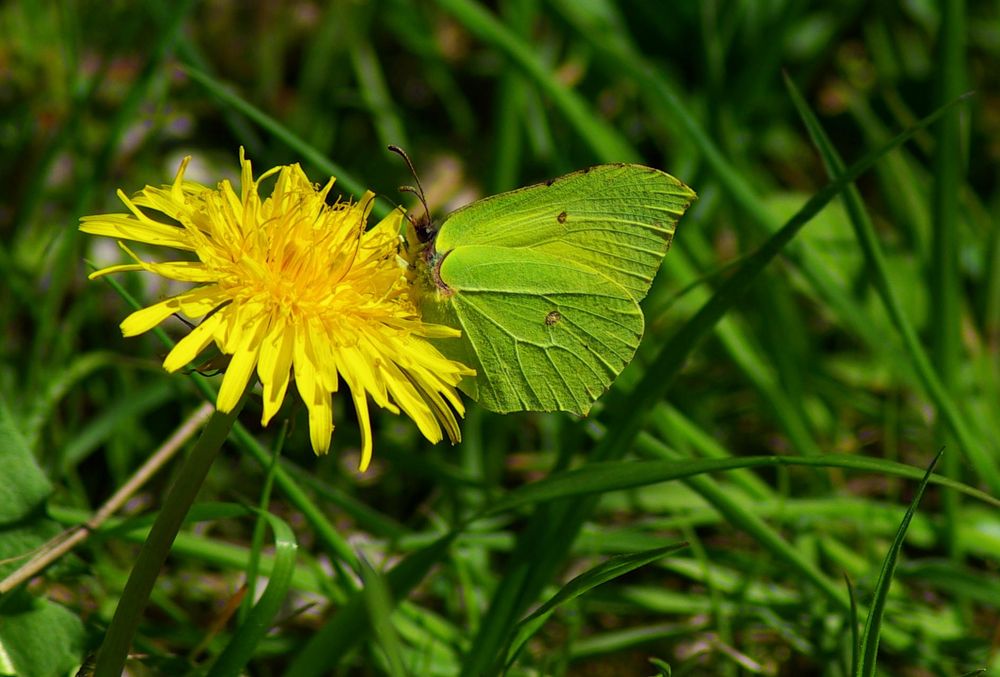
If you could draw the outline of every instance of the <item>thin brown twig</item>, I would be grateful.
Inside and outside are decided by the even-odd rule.
[[[152,478],[207,421],[215,406],[209,403],[204,403],[183,422],[179,427],[133,475],[84,523],[65,530],[40,547],[32,558],[0,582],[0,595],[5,594],[35,576],[55,561],[73,549],[112,516],[148,481]]]

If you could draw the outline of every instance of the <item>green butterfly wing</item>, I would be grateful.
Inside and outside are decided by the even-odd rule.
[[[527,410],[545,411],[562,410],[584,414],[633,356],[644,328],[641,310],[625,289],[582,265],[533,250],[473,245],[456,248],[444,258],[439,274],[455,292],[444,306],[462,329],[465,352],[455,357],[477,370],[477,378],[462,385],[472,397],[491,410],[503,412]]]
[[[442,224],[436,237],[435,246],[438,252],[446,252],[464,245],[488,245],[500,247],[527,248],[571,260],[594,269],[627,289],[638,302],[644,297],[671,242],[677,221],[695,197],[692,190],[674,177],[655,169],[639,165],[609,164],[578,171],[548,182],[482,199],[454,212]]]
[[[499,412],[529,410],[585,413],[632,358],[643,333],[643,317],[638,302],[644,297],[673,236],[676,222],[695,194],[678,180],[658,170],[635,165],[601,165],[538,185],[483,199],[453,213],[446,219],[431,242],[415,257],[418,281],[416,287],[425,320],[462,329],[462,339],[441,339],[436,343],[445,354],[474,368],[478,375],[459,386],[484,407]]]

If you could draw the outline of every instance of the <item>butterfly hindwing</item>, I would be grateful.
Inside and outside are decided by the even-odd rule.
[[[517,249],[489,246],[462,246],[447,254],[440,268],[440,277],[450,293],[449,302],[467,342],[478,377],[463,386],[486,408],[501,412],[528,410],[546,411],[561,410],[584,414],[632,358],[644,328],[641,310],[625,289],[600,274],[574,262],[529,249]]]

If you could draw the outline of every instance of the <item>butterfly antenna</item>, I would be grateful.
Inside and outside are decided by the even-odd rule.
[[[400,156],[406,163],[416,183],[416,189],[412,186],[400,186],[399,191],[414,194],[420,201],[425,211],[425,216],[419,221],[425,229],[430,219],[430,213],[423,189],[413,163],[406,152],[401,148],[395,145],[390,144],[387,149]]]

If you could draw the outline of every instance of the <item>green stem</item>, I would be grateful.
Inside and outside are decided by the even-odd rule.
[[[186,460],[169,492],[133,567],[98,655],[94,675],[98,677],[120,677],[123,667],[143,610],[176,536],[211,466],[227,437],[253,384],[251,380],[239,403],[231,412],[224,414],[217,411],[213,414],[197,443]]]
[[[934,165],[934,191],[933,196],[934,224],[932,254],[930,265],[930,293],[932,316],[936,320],[930,323],[931,358],[944,390],[953,397],[959,397],[956,376],[961,368],[961,305],[962,291],[958,260],[959,243],[961,239],[959,224],[959,195],[962,179],[962,131],[959,111],[954,111],[937,123]],[[965,82],[964,63],[964,46],[965,3],[959,0],[942,4],[943,14],[939,40],[939,100],[943,101],[961,94]],[[958,562],[961,558],[961,549],[957,541],[958,522],[961,518],[959,495],[946,491],[942,496],[946,519],[944,532],[948,551]],[[959,454],[947,454],[944,459],[945,473],[954,478],[962,477]],[[949,433],[946,422],[938,420],[936,424],[939,445],[949,446],[954,440]]]

